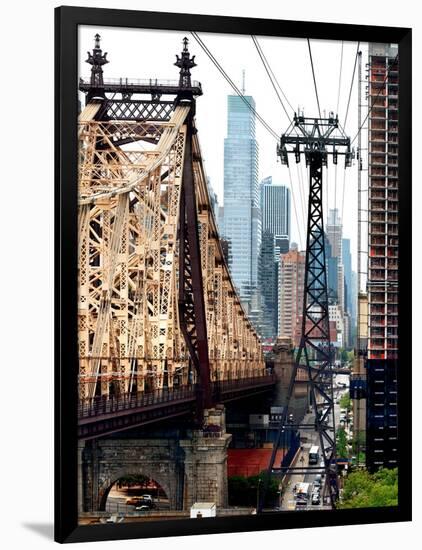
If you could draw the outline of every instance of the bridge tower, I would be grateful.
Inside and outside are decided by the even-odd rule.
[[[203,282],[199,236],[196,192],[193,171],[193,136],[196,131],[193,121],[195,110],[195,100],[192,90],[190,69],[197,65],[188,50],[188,40],[185,36],[183,40],[183,50],[180,57],[176,56],[175,66],[180,67],[179,88],[176,103],[189,105],[189,113],[186,119],[186,137],[182,184],[180,199],[179,226],[179,294],[178,298],[180,326],[186,342],[192,362],[199,376],[197,403],[198,423],[202,422],[203,411],[213,406],[213,396],[211,390],[211,383]]]
[[[110,62],[107,59],[107,52],[103,54],[100,45],[101,36],[97,33],[95,36],[95,44],[92,53],[87,51],[88,57],[86,62],[91,65],[91,77],[90,79],[91,89],[87,97],[87,101],[88,101],[96,97],[105,98],[103,88],[104,87],[103,70],[102,66]]]
[[[195,57],[190,55],[187,38],[183,39],[182,53],[175,57],[180,76],[177,81],[117,79],[104,79],[103,66],[109,61],[100,46],[100,36],[96,34],[94,47],[87,60],[91,68],[90,78],[80,78],[79,90],[86,94],[86,105],[79,117],[79,327],[79,393],[81,407],[102,410],[108,407],[111,400],[128,402],[148,392],[170,392],[191,388],[197,393],[196,421],[201,424],[204,410],[219,402],[218,391],[222,384],[265,376],[265,367],[259,337],[244,312],[228,271],[210,201],[195,119],[196,99],[203,94],[201,84],[191,79],[191,69],[196,66]]]

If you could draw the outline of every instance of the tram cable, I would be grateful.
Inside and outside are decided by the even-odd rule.
[[[313,61],[311,47],[309,38],[307,38],[308,47],[311,65],[312,72],[314,85],[317,103],[318,109],[319,117],[321,120],[321,113],[319,99],[315,74],[314,66]]]

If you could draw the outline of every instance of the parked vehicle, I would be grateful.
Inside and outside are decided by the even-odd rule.
[[[308,501],[310,496],[310,492],[311,484],[302,482],[297,484],[296,487],[295,498],[296,496],[296,506],[303,506],[308,504]]]
[[[136,506],[140,505],[143,501],[142,497],[131,497],[126,499],[126,505],[132,505]]]
[[[319,460],[319,447],[317,446],[313,446],[310,448],[309,455],[309,464],[317,464]]]
[[[141,512],[149,511],[150,509],[150,507],[146,505],[143,505],[135,507],[135,510],[138,511],[143,511]]]
[[[141,496],[131,497],[127,499],[126,500],[126,504],[129,505],[133,505],[138,507],[145,506],[149,509],[153,507],[153,501],[151,495],[143,495]]]
[[[313,505],[319,505],[321,502],[321,498],[319,493],[314,493],[312,494],[311,503]]]
[[[321,490],[321,486],[317,485],[314,485],[313,488],[312,496],[314,494],[320,494]]]

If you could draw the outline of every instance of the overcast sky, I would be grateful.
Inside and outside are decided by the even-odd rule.
[[[85,63],[87,49],[92,50],[96,31],[102,36],[101,48],[108,53],[109,64],[104,67],[104,77],[177,79],[179,70],[174,64],[176,54],[180,54],[183,37],[188,35],[190,51],[198,65],[192,71],[192,79],[201,81],[203,94],[197,101],[197,125],[206,172],[221,204],[223,203],[224,176],[224,141],[227,124],[227,96],[235,93],[189,32],[92,27],[80,27],[79,39],[80,61],[80,76],[89,76],[90,66]],[[289,121],[276,95],[250,36],[199,33],[202,40],[239,88],[242,84],[242,69],[246,74],[246,95],[252,95],[256,102],[256,110],[278,135],[288,128]],[[304,110],[305,116],[318,116],[318,112],[307,41],[303,39],[288,39],[268,37],[256,37],[277,79],[293,108]],[[276,155],[276,140],[257,120],[256,135],[259,146],[259,179],[272,175],[274,181],[291,187],[295,199],[292,203],[292,238],[303,249],[305,245],[305,190],[301,181],[308,187],[304,160],[297,166],[291,157],[290,162],[291,184],[288,169],[280,163]],[[343,236],[352,240],[352,266],[356,271],[357,197],[357,166],[344,170],[344,160],[340,158],[337,170],[337,186],[335,168],[330,161],[323,185],[329,190],[324,202],[324,208],[332,208],[336,206],[343,215]],[[342,42],[310,40],[321,112],[337,111]],[[357,43],[346,41],[343,45],[343,55],[338,115],[343,126],[352,77]],[[345,132],[353,139],[357,131],[357,70]],[[360,44],[363,55],[363,75],[367,56],[367,44]],[[290,116],[294,116],[290,107],[285,103]],[[297,227],[296,216],[301,227]],[[345,191],[343,200],[343,179]]]

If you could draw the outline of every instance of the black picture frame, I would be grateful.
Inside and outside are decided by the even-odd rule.
[[[280,513],[243,517],[220,518],[125,524],[77,526],[77,375],[78,371],[77,320],[77,154],[78,25],[85,25],[170,30],[191,30],[199,32],[230,33],[302,38],[398,43],[400,60],[399,81],[399,182],[399,229],[400,251],[399,276],[399,360],[401,366],[398,377],[398,423],[401,440],[399,455],[399,502],[398,507],[309,512],[304,515],[290,513],[287,528],[411,521],[411,156],[411,62],[412,48],[411,29],[405,28],[260,19],[74,7],[60,7],[55,10],[55,279],[55,540],[60,543],[220,533],[280,529]]]

